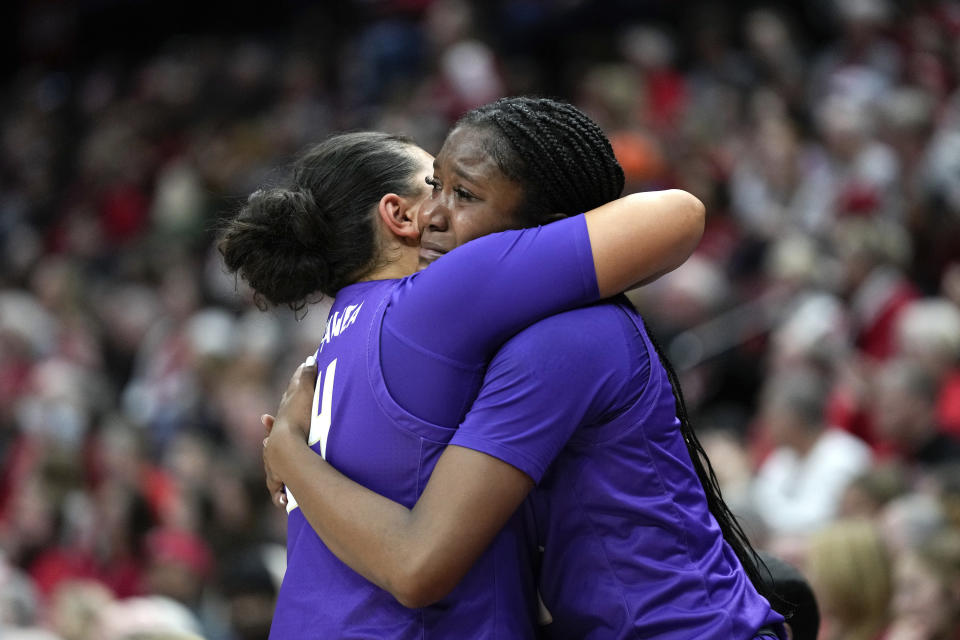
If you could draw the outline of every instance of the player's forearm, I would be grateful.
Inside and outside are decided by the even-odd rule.
[[[587,213],[586,218],[601,297],[611,296],[643,283],[651,281],[681,265],[692,253],[702,237],[705,219],[705,208],[698,198],[687,192],[679,190],[662,191],[631,194]]]
[[[346,564],[372,582],[391,593],[402,605],[414,607],[424,605],[418,578],[424,547],[430,544],[416,530],[412,512],[404,506],[378,494],[349,479],[326,462],[294,435],[287,435],[275,444],[279,446],[277,456],[279,475],[295,497],[304,516],[329,549]]]

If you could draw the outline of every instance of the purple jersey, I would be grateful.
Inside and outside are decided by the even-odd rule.
[[[426,404],[417,394],[434,401],[449,400],[452,413],[460,412],[479,386],[485,365],[499,346],[516,331],[552,313],[597,299],[598,293],[585,222],[582,215],[540,228],[491,235],[467,244],[437,261],[427,270],[404,279],[356,283],[341,290],[331,308],[325,335],[317,353],[318,376],[309,440],[312,449],[353,481],[410,508],[421,494],[438,459],[456,429],[421,419],[406,408]],[[275,609],[270,638],[531,638],[535,632],[535,597],[528,536],[517,513],[452,593],[434,605],[417,610],[404,608],[393,597],[346,566],[328,550],[291,499],[288,518],[287,569]],[[396,362],[386,344],[400,348],[413,385],[398,379],[395,390],[385,385],[383,361]]]
[[[541,321],[510,339],[491,361],[479,396],[451,442],[496,456],[529,474],[539,484],[528,500],[543,554],[539,588],[554,621],[545,627],[548,638],[578,638],[750,639],[764,625],[778,626],[782,619],[755,590],[711,514],[681,434],[670,384],[636,312],[623,300],[569,311]]]

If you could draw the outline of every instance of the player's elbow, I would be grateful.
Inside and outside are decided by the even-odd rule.
[[[394,590],[393,595],[398,602],[405,607],[412,609],[425,607],[433,604],[442,598],[442,596],[436,597],[432,596],[427,588],[412,586],[399,590]]]
[[[399,603],[408,608],[421,608],[434,604],[450,593],[455,585],[455,581],[452,581],[432,567],[414,562],[410,562],[404,569],[394,584],[391,593]]]
[[[665,255],[665,268],[658,276],[677,268],[687,261],[698,245],[704,232],[706,212],[705,207],[699,198],[686,191],[674,189],[666,192],[665,195],[670,198],[670,208],[672,212],[669,222],[672,241],[671,248]]]
[[[676,201],[676,213],[679,226],[691,253],[699,242],[704,232],[706,213],[705,206],[701,200],[689,192],[677,189],[673,189],[668,192]]]

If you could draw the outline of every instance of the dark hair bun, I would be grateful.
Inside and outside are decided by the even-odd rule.
[[[275,188],[253,192],[236,218],[231,221],[219,245],[226,266],[232,272],[237,272],[254,290],[258,305],[263,306],[263,300],[275,305],[285,304],[300,309],[311,294],[328,291],[330,267],[326,259],[330,233],[328,217],[323,215],[311,194],[301,189]]]
[[[378,203],[387,192],[411,197],[421,191],[413,179],[420,167],[410,150],[411,143],[405,138],[377,132],[355,132],[333,136],[309,149],[293,164],[290,187],[255,191],[237,215],[225,223],[219,247],[227,268],[247,281],[254,290],[256,304],[263,309],[270,303],[299,310],[321,295],[335,296],[340,289],[369,274],[379,264],[378,225],[375,214]]]

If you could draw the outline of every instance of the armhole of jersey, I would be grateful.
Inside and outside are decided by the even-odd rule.
[[[384,329],[384,319],[391,300],[397,288],[393,286],[383,297],[378,304],[374,320],[371,324],[366,343],[366,350],[368,381],[372,393],[382,413],[392,421],[399,428],[431,441],[448,442],[457,429],[428,422],[410,413],[393,398],[388,389],[381,364],[380,350],[381,346],[381,336]],[[398,282],[397,287],[404,282],[406,278]]]
[[[628,302],[619,302],[614,305],[617,313],[625,316],[625,322],[633,325],[639,331],[649,362],[649,371],[644,389],[632,403],[626,407],[615,417],[609,420],[606,424],[609,434],[596,440],[584,440],[580,443],[587,446],[600,445],[614,441],[628,434],[632,429],[642,425],[649,415],[657,409],[664,388],[670,389],[670,384],[651,341],[638,315],[623,306]],[[671,389],[670,402],[675,402]],[[676,409],[672,412],[676,418]],[[577,439],[575,434],[571,440]]]

